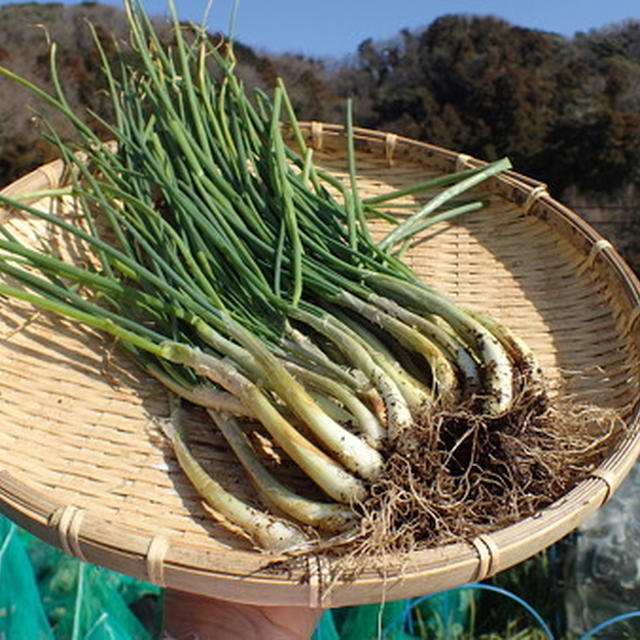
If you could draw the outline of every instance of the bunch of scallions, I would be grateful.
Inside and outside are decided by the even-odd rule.
[[[414,235],[433,223],[481,207],[482,202],[462,199],[462,193],[510,166],[505,160],[439,177],[402,191],[364,200],[358,193],[350,107],[346,126],[350,180],[342,182],[316,166],[281,81],[271,95],[246,91],[236,74],[232,46],[213,41],[202,27],[180,25],[172,6],[174,45],[165,48],[138,0],[126,0],[130,36],[137,62],[110,66],[100,40],[96,38],[115,115],[113,122],[99,122],[110,133],[105,143],[70,109],[56,73],[55,46],[51,47],[51,69],[55,90],[52,95],[5,69],[1,71],[58,109],[74,125],[80,143],[67,144],[49,127],[46,133],[67,165],[68,184],[40,195],[73,197],[82,215],[77,222],[36,208],[20,197],[0,197],[1,204],[28,213],[87,247],[93,259],[77,265],[49,251],[46,236],[35,247],[21,241],[6,221],[0,229],[0,292],[107,332],[171,393],[171,417],[164,428],[182,468],[202,497],[263,549],[298,549],[323,531],[329,536],[358,529],[358,508],[367,498],[370,486],[384,473],[388,453],[416,449],[423,445],[412,437],[414,425],[435,410],[465,406],[492,417],[510,412],[520,385],[536,381],[536,364],[525,345],[497,322],[460,309],[449,297],[421,282],[402,260],[402,251]],[[249,504],[224,489],[189,449],[180,418],[185,401],[204,408],[246,470],[265,507]],[[264,464],[242,427],[249,419],[322,491],[322,500],[302,495]],[[431,190],[435,193],[418,211],[393,216],[387,206],[401,196]],[[367,221],[382,214],[392,231],[374,241]],[[285,144],[284,129],[294,142]]]

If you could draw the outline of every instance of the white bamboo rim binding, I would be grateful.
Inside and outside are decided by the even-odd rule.
[[[163,586],[248,603],[268,605],[343,606],[421,595],[487,577],[520,562],[567,534],[612,496],[640,452],[637,397],[640,386],[640,344],[637,321],[640,307],[640,284],[609,242],[549,195],[546,185],[510,172],[482,187],[491,200],[487,209],[442,226],[414,247],[408,257],[417,272],[467,306],[481,305],[526,338],[547,372],[581,371],[570,383],[574,393],[613,405],[624,414],[629,433],[598,469],[590,470],[571,492],[534,516],[506,528],[481,534],[474,539],[413,553],[410,557],[365,558],[353,579],[334,581],[334,561],[324,556],[308,556],[281,568],[276,557],[258,551],[206,512],[177,467],[156,423],[164,412],[163,395],[152,382],[141,377],[99,336],[7,302],[0,313],[0,398],[0,510],[36,535],[80,558]],[[389,134],[361,129],[356,131],[360,187],[369,195],[424,179],[426,175],[479,164],[474,158]],[[314,123],[303,126],[319,162],[338,176],[345,177],[346,157],[343,128],[334,124]],[[60,161],[39,168],[5,189],[7,195],[56,187],[63,171]],[[214,446],[203,449],[211,464],[218,465],[240,491],[252,493],[224,447],[214,436]]]

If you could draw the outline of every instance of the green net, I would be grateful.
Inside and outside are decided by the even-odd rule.
[[[133,607],[150,596],[158,596],[160,591],[157,587],[81,561],[68,556],[20,529],[6,518],[0,518],[0,638],[8,640],[151,640],[159,635],[159,615],[148,616],[145,625],[133,611]]]
[[[337,609],[327,612],[323,615],[311,640],[369,640],[373,639],[394,640],[418,640],[422,638],[429,638],[435,640],[455,640],[463,637],[470,610],[473,606],[473,595],[472,590],[461,589],[434,594],[427,599],[415,601],[405,600]]]
[[[6,519],[0,519],[0,637],[9,639],[30,638],[41,640],[48,640],[54,637],[44,611],[30,560],[15,525]]]

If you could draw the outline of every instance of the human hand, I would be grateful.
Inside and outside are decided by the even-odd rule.
[[[164,638],[170,640],[309,640],[324,610],[301,607],[290,607],[256,606],[224,601],[193,594],[167,589],[164,598]]]

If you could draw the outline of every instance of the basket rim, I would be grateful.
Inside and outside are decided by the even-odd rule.
[[[83,560],[104,566],[159,585],[250,604],[325,607],[354,605],[386,599],[397,599],[435,591],[486,578],[523,560],[568,534],[612,496],[640,454],[640,403],[636,402],[629,418],[630,430],[615,449],[597,469],[558,500],[535,514],[516,523],[473,539],[418,551],[403,559],[403,571],[396,573],[378,559],[367,560],[355,582],[334,584],[327,588],[331,565],[323,556],[310,555],[289,575],[278,575],[269,568],[276,558],[267,554],[235,549],[225,550],[223,563],[219,553],[199,552],[179,541],[133,530],[107,521],[85,509],[62,503],[34,489],[5,470],[0,470],[0,512],[44,540]],[[640,313],[640,282],[629,266],[611,244],[587,222],[551,196],[545,184],[513,171],[509,171],[491,180],[512,192],[515,201],[527,212],[542,209],[561,220],[588,250],[590,259],[602,260],[608,273],[621,285],[631,311],[629,327],[634,325]],[[386,159],[390,163],[402,149],[414,149],[438,159],[451,168],[484,164],[481,160],[434,145],[391,133],[358,127],[353,130],[359,144],[383,145]],[[63,174],[63,162],[58,159],[41,166],[0,190],[7,198],[18,192],[37,191],[57,186]],[[344,136],[345,126],[331,123],[304,122],[299,126],[316,148],[321,149],[326,136]],[[526,556],[521,552],[524,542],[527,547]]]

